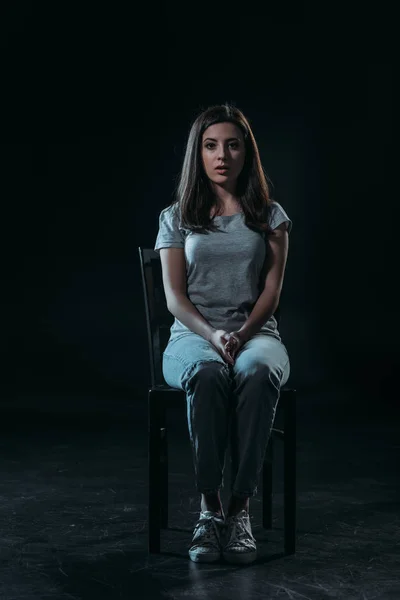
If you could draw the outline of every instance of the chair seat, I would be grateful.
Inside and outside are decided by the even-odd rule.
[[[150,390],[148,391],[170,392],[180,393],[183,394],[184,392],[183,390],[171,387],[166,384],[158,384],[160,385],[151,386]]]
[[[151,392],[155,391],[158,392],[173,392],[182,394],[186,393],[183,390],[175,388],[173,388],[166,384],[158,384],[160,385],[151,386],[149,390]],[[280,389],[281,394],[287,392],[294,392],[295,390],[286,386],[284,386]]]

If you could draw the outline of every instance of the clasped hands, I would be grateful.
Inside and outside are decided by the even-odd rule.
[[[244,345],[248,338],[244,332],[240,331],[233,331],[228,333],[227,331],[221,329],[214,331],[211,337],[211,341],[226,362],[233,365],[237,354],[242,346]]]

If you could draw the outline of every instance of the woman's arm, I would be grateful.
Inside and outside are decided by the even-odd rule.
[[[169,312],[182,323],[192,331],[200,335],[208,341],[211,341],[211,335],[215,330],[199,312],[187,296],[186,264],[185,263],[184,250],[181,248],[161,248],[160,253],[162,268],[163,283]]]
[[[260,331],[261,327],[265,324],[274,313],[278,306],[283,283],[289,244],[288,240],[287,223],[285,222],[278,226],[268,238],[270,263],[268,268],[264,287],[248,318],[242,327],[238,330],[244,337],[247,340]]]

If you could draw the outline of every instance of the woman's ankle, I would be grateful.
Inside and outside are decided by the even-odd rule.
[[[227,517],[235,516],[244,509],[247,512],[249,512],[249,498],[244,498],[233,496],[231,496],[228,508]]]
[[[222,508],[222,504],[220,499],[219,494],[215,495],[207,495],[201,494],[201,510],[202,512],[206,511],[210,511],[222,514],[223,510]]]

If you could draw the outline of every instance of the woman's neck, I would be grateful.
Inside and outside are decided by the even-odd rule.
[[[224,202],[220,201],[213,206],[210,213],[211,217],[216,215],[221,216],[227,216],[241,212],[241,206],[239,200],[232,200],[228,202]]]

